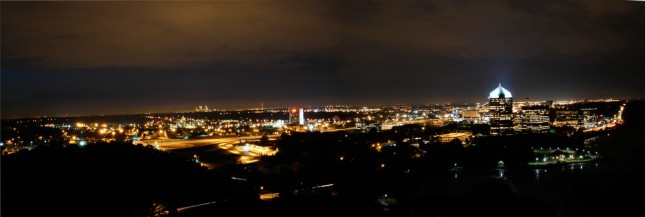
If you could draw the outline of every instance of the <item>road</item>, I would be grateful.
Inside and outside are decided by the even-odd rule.
[[[241,140],[259,140],[263,136],[245,136],[243,137],[227,137],[219,138],[207,137],[203,138],[183,139],[161,139],[141,140],[133,141],[133,144],[151,145],[156,146],[161,150],[170,150],[192,148],[209,145],[225,143],[229,143],[230,144],[239,142]],[[268,135],[269,138],[275,138],[281,135]]]
[[[598,131],[611,129],[617,126],[616,125],[615,123],[608,123],[600,126],[584,130],[584,132],[593,132]]]
[[[242,137],[206,137],[202,138],[182,139],[157,139],[141,140],[133,141],[133,144],[137,144],[158,146],[158,149],[163,150],[170,150],[192,148],[204,146],[209,145],[225,143],[232,144],[238,143],[241,140],[259,140],[263,136],[246,136]],[[336,129],[321,131],[324,132],[334,132],[339,131],[352,130],[356,128],[344,128],[342,129]],[[276,138],[281,135],[266,135],[270,138]]]
[[[244,136],[242,137],[210,137],[187,139],[154,139],[133,141],[133,144],[152,145],[161,150],[168,151],[213,145],[217,145],[218,148],[239,156],[238,162],[244,164],[254,163],[260,160],[260,157],[264,155],[275,155],[278,149],[275,149],[248,144],[243,146],[234,145],[241,141],[250,140],[259,140],[263,136]],[[332,132],[350,130],[352,130],[356,128],[346,128],[342,129],[337,129],[322,131],[325,132]],[[203,165],[213,169],[213,165],[208,162],[202,162]],[[276,138],[281,135],[267,135],[268,139]]]

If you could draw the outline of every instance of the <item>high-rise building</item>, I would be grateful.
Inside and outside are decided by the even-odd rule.
[[[491,135],[505,135],[513,133],[513,111],[512,113],[513,103],[512,94],[500,85],[497,88],[490,92],[489,97],[489,103],[488,107],[489,111],[489,120],[491,128]]]
[[[302,108],[296,108],[294,107],[289,109],[289,124],[292,125],[304,125],[304,109]]]
[[[549,115],[550,111],[549,110],[549,105],[545,104],[539,105],[527,105],[521,107],[521,125],[522,130],[526,132],[539,133],[547,133],[550,127],[549,123],[550,119]]]
[[[303,108],[299,108],[298,121],[299,125],[304,125],[304,110]]]
[[[196,107],[195,108],[195,112],[210,112],[210,108],[209,110],[208,106],[198,106]]]

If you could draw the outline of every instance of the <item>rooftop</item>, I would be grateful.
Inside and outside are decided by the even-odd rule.
[[[490,91],[489,98],[512,98],[512,94],[507,90],[501,86],[501,82],[498,87],[491,92]]]

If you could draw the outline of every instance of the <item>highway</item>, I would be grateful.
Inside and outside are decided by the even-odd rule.
[[[238,142],[241,140],[257,140],[261,139],[261,136],[246,136],[242,137],[228,137],[216,138],[210,137],[187,139],[159,139],[141,140],[133,141],[133,144],[151,145],[156,146],[161,150],[169,151],[177,149],[182,149],[199,147],[209,145],[225,143],[233,144]],[[268,135],[269,138],[276,138],[281,135]]]
[[[611,129],[617,126],[616,125],[615,123],[608,123],[600,126],[584,130],[584,132],[594,132],[604,130]]]
[[[259,140],[263,136],[246,136],[244,137],[231,137],[217,138],[209,137],[205,138],[183,139],[167,139],[163,140],[159,139],[155,140],[142,140],[134,141],[133,144],[153,145],[154,146],[161,150],[168,151],[205,146],[216,144],[218,148],[239,156],[238,162],[244,164],[254,163],[258,161],[260,157],[263,150],[258,150],[259,148],[254,145],[238,146],[233,145],[242,140]],[[210,169],[214,168],[214,165],[209,162],[201,162],[202,165]],[[266,135],[270,138],[278,137],[281,135]],[[274,150],[271,154],[272,155],[276,154]]]
[[[209,137],[186,139],[155,139],[141,140],[133,141],[133,144],[152,145],[156,147],[161,150],[169,151],[177,149],[182,149],[199,147],[209,145],[225,143],[231,144],[235,144],[242,140],[259,140],[263,136],[244,136],[242,137]],[[352,130],[356,128],[345,128],[343,129],[336,129],[321,131],[324,132],[334,132],[339,131]],[[281,135],[266,135],[270,138],[276,138]]]
[[[151,145],[160,150],[167,151],[171,151],[181,149],[193,148],[212,145],[217,145],[216,147],[220,149],[239,156],[238,163],[247,164],[258,162],[263,155],[274,155],[277,153],[277,149],[259,146],[253,144],[237,145],[240,141],[253,140],[259,140],[263,136],[244,136],[242,137],[208,137],[188,139],[153,139],[133,141],[133,144]],[[334,132],[338,131],[351,130],[356,128],[346,128],[342,129],[327,130],[323,132]],[[210,169],[214,166],[207,162],[202,162],[200,163]],[[267,135],[268,139],[276,138],[281,135]]]

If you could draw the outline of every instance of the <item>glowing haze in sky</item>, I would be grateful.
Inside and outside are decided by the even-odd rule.
[[[2,118],[11,118],[48,115],[116,114],[191,110],[197,105],[208,105],[212,108],[233,108],[256,107],[297,106],[339,104],[362,105],[408,103],[483,102],[499,82],[517,98],[556,99],[639,97],[644,96],[645,51],[645,3],[634,1],[603,1],[581,0],[555,1],[417,1],[209,1],[187,2],[1,2]]]

